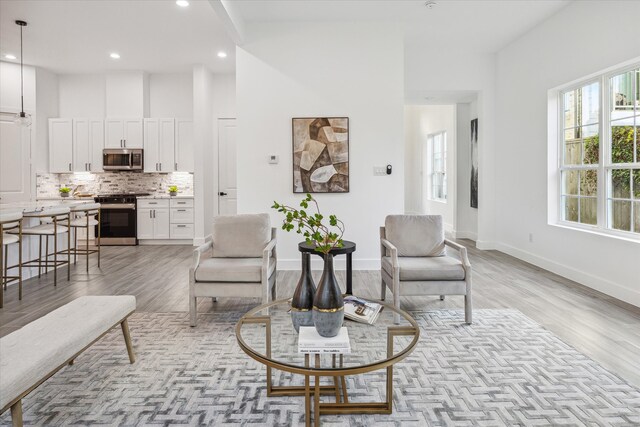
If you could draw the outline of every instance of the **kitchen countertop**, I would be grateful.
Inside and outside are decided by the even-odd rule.
[[[147,196],[140,196],[136,198],[141,199],[192,199],[195,197],[192,195],[179,195],[175,196],[163,195],[151,195]]]
[[[4,203],[0,204],[0,211],[4,213],[15,212],[30,213],[42,211],[43,209],[53,207],[68,207],[80,205],[82,204],[93,203],[93,199],[78,199],[66,198],[64,199],[60,198],[56,200],[52,199],[46,199],[24,202]]]

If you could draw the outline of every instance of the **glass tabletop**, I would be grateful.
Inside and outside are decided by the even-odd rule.
[[[311,361],[298,351],[298,335],[293,327],[290,315],[290,300],[284,299],[259,306],[242,316],[236,327],[236,334],[240,347],[251,357],[267,366],[295,373],[306,374],[310,372],[323,371],[323,375],[346,375],[352,373],[361,373],[380,369],[392,365],[406,357],[413,350],[419,339],[419,328],[415,320],[407,313],[386,304],[373,325],[352,321],[345,318],[343,326],[348,330],[351,352],[340,357],[329,357],[333,354],[322,354],[320,358],[314,358],[314,354],[310,355]]]

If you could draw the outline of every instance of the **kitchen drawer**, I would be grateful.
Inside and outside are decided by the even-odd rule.
[[[171,208],[170,213],[170,217],[171,223],[184,224],[192,224],[194,221],[194,212],[192,208]]]
[[[171,224],[170,229],[170,235],[171,239],[193,239],[194,235],[194,224]]]
[[[138,208],[152,208],[150,209],[159,208],[169,208],[169,199],[142,199],[137,199],[137,204]]]
[[[184,207],[193,208],[194,204],[194,200],[191,198],[173,198],[171,199],[170,200],[170,205],[172,208],[177,207],[183,208]]]

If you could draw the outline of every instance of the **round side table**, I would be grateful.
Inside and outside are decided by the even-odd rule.
[[[333,248],[329,253],[334,256],[339,255],[346,255],[346,276],[347,280],[346,289],[346,294],[351,295],[352,293],[352,255],[356,249],[356,245],[354,242],[345,240],[343,243],[343,247],[337,248]],[[302,267],[304,272],[305,267],[310,270],[310,257],[304,255],[313,253],[323,258],[325,255],[315,250],[315,245],[305,242],[301,242],[298,246],[300,252],[303,254],[302,259]]]

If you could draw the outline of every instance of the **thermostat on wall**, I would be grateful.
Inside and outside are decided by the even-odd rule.
[[[279,162],[279,156],[277,155],[269,155],[269,164],[278,164]]]

